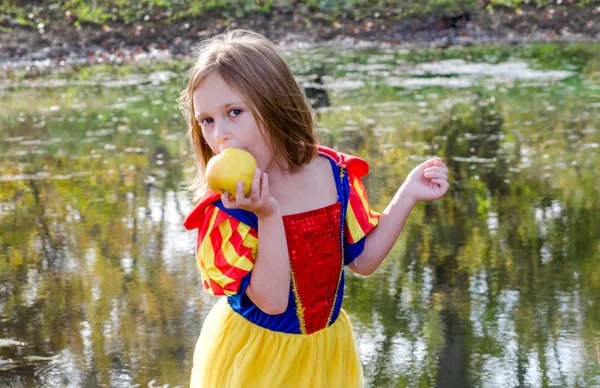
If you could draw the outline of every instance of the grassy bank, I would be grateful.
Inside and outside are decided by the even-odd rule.
[[[596,0],[424,0],[343,0],[141,0],[95,0],[47,1],[3,0],[0,6],[0,26],[3,30],[19,27],[27,27],[40,30],[52,25],[67,26],[95,25],[109,28],[113,24],[124,24],[145,23],[151,25],[167,24],[188,21],[204,16],[217,14],[222,23],[227,23],[232,20],[247,17],[255,13],[264,13],[291,14],[320,19],[334,23],[339,19],[361,19],[367,17],[401,19],[449,15],[472,9],[483,8],[514,8],[518,14],[520,7],[582,7],[600,3]]]

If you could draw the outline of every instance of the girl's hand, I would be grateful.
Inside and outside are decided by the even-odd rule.
[[[236,188],[235,199],[231,198],[230,193],[224,192],[221,197],[224,207],[231,209],[241,209],[249,211],[255,214],[259,217],[264,216],[269,216],[276,213],[279,209],[279,205],[275,198],[270,195],[269,190],[268,175],[261,172],[260,168],[257,168],[254,173],[250,193],[247,198],[244,194],[244,184],[240,181],[236,183]]]
[[[413,169],[405,181],[402,186],[403,190],[416,202],[423,201],[429,201],[437,199],[443,196],[447,191],[449,186],[448,179],[449,170],[439,157],[425,161]]]

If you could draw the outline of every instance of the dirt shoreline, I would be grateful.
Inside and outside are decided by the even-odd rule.
[[[345,18],[333,23],[316,14],[307,19],[305,15],[298,15],[291,12],[276,12],[272,14],[253,14],[246,18],[225,23],[214,15],[176,24],[150,26],[143,24],[74,27],[50,26],[41,31],[29,28],[16,27],[0,33],[0,68],[7,73],[29,66],[54,67],[101,63],[119,63],[152,59],[189,57],[193,47],[200,39],[211,36],[230,28],[246,28],[263,34],[282,46],[302,45],[326,42],[350,46],[361,45],[394,46],[431,46],[446,47],[457,45],[543,41],[600,41],[600,4],[583,7],[568,6],[532,7],[522,9],[496,8],[491,12],[484,9],[474,9],[457,14],[398,22],[392,15],[377,15],[359,20]]]

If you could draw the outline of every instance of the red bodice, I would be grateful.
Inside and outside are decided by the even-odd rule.
[[[326,327],[331,317],[341,278],[343,263],[341,247],[341,203],[337,202],[326,207],[298,214],[288,215],[283,217],[290,259],[291,273],[297,308],[297,314],[300,321],[302,332],[309,334]]]

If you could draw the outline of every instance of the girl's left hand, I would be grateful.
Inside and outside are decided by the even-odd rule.
[[[270,216],[279,211],[279,205],[276,199],[270,195],[268,176],[266,173],[261,172],[260,168],[256,168],[254,172],[253,179],[251,185],[251,189],[248,197],[245,196],[244,184],[241,181],[236,183],[236,189],[235,198],[232,198],[231,194],[226,191],[222,194],[221,199],[224,206],[229,209],[243,209],[251,212],[260,218],[264,216]]]
[[[402,188],[415,202],[424,201],[429,201],[437,199],[441,197],[447,192],[449,187],[448,178],[449,170],[440,158],[434,158],[424,162],[412,170],[403,184]]]

